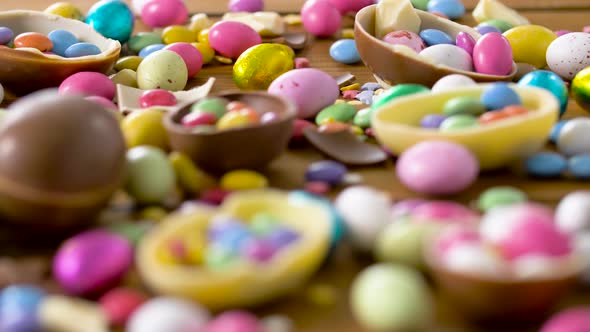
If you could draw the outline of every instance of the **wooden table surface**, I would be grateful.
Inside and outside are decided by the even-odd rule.
[[[301,293],[271,306],[259,310],[261,314],[281,313],[289,315],[297,324],[297,331],[317,332],[334,331],[344,332],[363,331],[352,318],[348,308],[348,288],[355,274],[369,263],[369,259],[356,257],[346,249],[342,249],[331,262],[320,271],[310,284],[331,285],[335,291],[335,304],[326,306],[314,305]],[[477,197],[480,192],[491,186],[504,185],[516,186],[527,192],[531,199],[553,205],[569,191],[588,188],[588,183],[562,180],[544,181],[532,180],[506,170],[482,175],[476,184],[461,194],[450,198],[466,203]],[[565,29],[580,31],[584,25],[590,25],[590,0],[512,0],[505,3],[519,10],[534,23],[544,25],[554,30]],[[301,188],[304,171],[310,162],[324,158],[310,147],[290,151],[270,166],[267,172],[273,186],[288,189]],[[328,50],[333,40],[319,40],[299,55],[310,59],[312,66],[334,75],[352,71],[360,83],[372,81],[371,73],[362,65],[348,66],[336,63],[328,56]],[[35,257],[11,257],[5,256],[0,259],[0,283],[36,280],[36,274],[47,273],[47,259]],[[396,178],[392,162],[375,167],[354,168],[350,171],[361,174],[365,184],[390,192],[393,198],[397,199],[418,196],[402,186]],[[480,331],[527,332],[523,328],[495,330],[467,325],[445,300],[441,298],[437,302],[438,312],[437,325],[430,330],[434,332],[449,331],[456,332]],[[198,76],[202,80],[212,76],[218,78],[215,90],[235,89],[231,76],[231,66],[206,67]],[[6,1],[0,1],[0,10],[23,9],[42,10],[55,1],[45,0]],[[221,13],[225,10],[227,1],[187,0],[191,12]],[[266,9],[282,12],[297,12],[304,0],[266,0]],[[590,290],[581,288],[561,303],[560,307],[576,304],[590,304]],[[569,106],[566,118],[588,115],[572,101]],[[89,0],[74,1],[85,10],[95,1]],[[469,9],[474,7],[476,0],[463,0]],[[474,24],[470,15],[466,15],[463,23]],[[24,270],[28,272],[15,274],[15,270]],[[532,327],[530,331],[537,331],[539,327]]]

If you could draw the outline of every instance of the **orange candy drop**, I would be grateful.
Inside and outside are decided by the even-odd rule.
[[[17,36],[14,40],[14,44],[15,48],[34,48],[42,52],[52,51],[53,45],[52,41],[46,36],[40,33],[32,32],[24,33]]]

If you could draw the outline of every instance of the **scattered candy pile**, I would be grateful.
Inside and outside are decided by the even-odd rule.
[[[480,152],[492,146],[490,140],[477,141],[477,146],[436,137],[460,137],[531,120],[541,111],[523,90],[530,87],[542,88],[557,100],[553,122],[566,111],[570,94],[582,108],[590,109],[590,33],[552,30],[535,24],[496,0],[480,0],[472,15],[478,23],[474,28],[455,24],[466,12],[461,0],[308,0],[297,16],[265,11],[263,0],[228,0],[228,12],[217,20],[200,13],[190,16],[184,0],[133,0],[130,8],[124,1],[100,0],[85,15],[72,3],[54,3],[44,12],[84,22],[101,35],[122,44],[121,57],[102,72],[73,70],[59,85],[58,91],[25,96],[0,114],[0,162],[0,175],[6,185],[0,186],[0,215],[16,225],[55,231],[99,218],[98,223],[64,241],[53,256],[51,272],[62,296],[36,286],[16,284],[0,290],[0,332],[62,331],[195,332],[287,332],[297,330],[290,318],[275,314],[261,319],[232,302],[261,305],[287,292],[263,292],[281,287],[297,293],[306,286],[305,297],[315,305],[328,307],[344,301],[333,284],[303,284],[348,241],[352,251],[373,255],[378,264],[367,267],[352,282],[349,301],[354,318],[366,329],[380,331],[421,331],[435,327],[435,304],[429,281],[451,294],[452,307],[469,319],[515,317],[534,307],[536,318],[553,307],[573,285],[572,280],[590,281],[590,191],[575,191],[562,198],[555,211],[532,200],[520,189],[506,186],[490,187],[477,195],[472,186],[486,166]],[[327,160],[310,162],[297,180],[300,190],[280,192],[268,188],[286,176],[273,168],[209,167],[192,153],[222,150],[235,142],[212,143],[214,135],[193,135],[201,133],[254,131],[248,136],[238,136],[240,149],[261,130],[264,144],[240,152],[252,159],[273,148],[277,157],[284,147],[274,148],[281,135],[262,132],[284,121],[281,111],[255,102],[257,97],[279,96],[295,106],[296,118],[281,132],[293,148],[306,144],[306,132],[333,138],[345,133],[359,144],[343,147],[364,156],[369,146],[382,154],[387,140],[375,131],[376,114],[409,96],[435,101],[445,91],[457,95],[437,104],[409,125],[410,130],[431,135],[396,154],[395,177],[411,192],[429,197],[402,199],[363,184],[365,178],[352,172],[355,162]],[[412,59],[451,74],[427,82],[403,82],[390,87],[386,76],[375,82],[356,82],[352,74],[335,77],[317,67],[301,51],[310,45],[305,32],[319,39],[335,40],[325,55],[345,66],[364,62],[374,70],[346,17],[375,4],[371,38],[382,47],[386,43],[392,59]],[[526,173],[539,179],[565,176],[579,180],[590,179],[590,119],[580,117],[557,122],[549,135],[558,152],[529,152],[534,136],[511,145]],[[86,42],[67,28],[16,34],[8,27],[0,26],[0,46],[12,48],[28,48],[65,58],[101,59],[103,44]],[[231,76],[243,99],[206,96],[186,100],[183,92],[205,73],[202,67],[232,65]],[[547,321],[541,332],[573,332],[590,326],[589,307],[566,309]],[[171,118],[196,143],[183,153],[177,147],[167,121]],[[511,79],[517,83],[492,82],[476,97],[461,94],[462,89],[481,88],[475,80]],[[475,198],[468,206],[440,197],[464,192]],[[125,110],[123,86],[135,89],[133,111]],[[152,31],[134,33],[136,15]],[[501,296],[523,291],[509,306]],[[225,155],[206,164],[223,164]],[[397,72],[412,71],[413,66],[402,66]],[[150,288],[150,293],[142,291],[138,282]],[[294,188],[287,180],[280,186]],[[0,84],[0,103],[5,91]]]

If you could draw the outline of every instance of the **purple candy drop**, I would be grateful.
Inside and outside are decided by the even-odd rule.
[[[347,172],[347,168],[341,163],[335,161],[327,160],[312,163],[308,168],[305,177],[308,182],[316,181],[328,183],[334,185],[340,184]]]
[[[432,129],[436,129],[440,127],[440,124],[447,118],[443,115],[435,114],[431,114],[424,116],[420,122],[421,127],[426,128]]]
[[[484,35],[488,33],[493,32],[502,33],[499,29],[493,26],[490,26],[484,25],[482,26],[477,26],[476,29],[481,35]]]
[[[276,249],[271,242],[266,240],[260,239],[252,239],[245,244],[243,248],[243,255],[249,259],[256,262],[266,262],[270,260],[275,255]]]

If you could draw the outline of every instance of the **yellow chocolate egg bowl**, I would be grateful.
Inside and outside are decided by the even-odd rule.
[[[137,254],[137,266],[144,283],[158,294],[188,298],[214,310],[258,305],[297,289],[318,269],[328,253],[330,243],[331,225],[329,213],[320,205],[312,202],[303,203],[292,199],[284,192],[271,190],[242,191],[233,194],[218,208],[203,207],[189,213],[172,215],[166,219],[153,231],[144,237],[138,247]],[[245,260],[241,260],[223,270],[214,270],[201,265],[184,265],[167,262],[159,257],[159,251],[167,241],[189,234],[201,234],[204,241],[209,222],[218,214],[230,215],[245,221],[258,212],[270,213],[284,224],[299,233],[301,237],[295,242],[279,252],[268,263],[255,263]]]
[[[556,98],[548,91],[540,88],[511,85],[523,100],[523,106],[530,110],[527,114],[514,116],[491,123],[472,128],[463,129],[451,132],[441,132],[435,129],[425,129],[420,127],[420,121],[425,115],[438,113],[442,113],[444,103],[452,98],[465,96],[479,98],[483,91],[491,84],[480,84],[476,86],[436,93],[423,93],[399,98],[378,108],[373,114],[372,125],[378,141],[389,149],[394,155],[399,155],[412,146],[426,140],[446,140],[458,143],[463,145],[473,152],[478,159],[482,170],[487,170],[499,168],[536,152],[544,146],[548,138],[553,125],[557,122],[559,115],[559,106]]]

